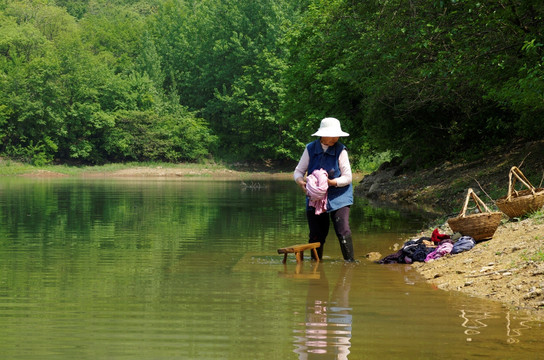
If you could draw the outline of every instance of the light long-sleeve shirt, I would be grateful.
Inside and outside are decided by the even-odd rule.
[[[340,154],[338,161],[341,174],[341,176],[335,179],[337,183],[336,187],[343,187],[351,184],[352,180],[352,173],[347,152],[344,148]],[[300,178],[304,178],[308,168],[310,159],[309,154],[306,147],[295,169],[294,174],[294,179],[295,181]],[[327,145],[321,144],[323,151],[327,151],[328,147]]]

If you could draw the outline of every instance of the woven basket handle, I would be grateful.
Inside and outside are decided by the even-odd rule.
[[[515,190],[515,186],[516,179],[518,180],[530,190],[531,190],[532,194],[535,195],[535,189],[534,187],[520,170],[515,166],[513,166],[510,171],[509,176],[509,184],[507,198],[508,201],[511,200],[511,197],[514,192],[517,196],[517,191]],[[512,179],[512,176],[514,176],[514,179]]]
[[[479,210],[481,214],[482,213],[483,213],[482,209],[482,205],[486,212],[490,212],[489,208],[486,205],[475,193],[472,188],[469,188],[467,192],[466,198],[462,209],[459,215],[459,216],[464,217],[466,216],[466,212],[470,198],[472,198]]]

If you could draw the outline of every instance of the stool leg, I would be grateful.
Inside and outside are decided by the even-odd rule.
[[[312,250],[316,260],[318,262],[320,261],[316,248],[313,248]]]
[[[284,256],[283,260],[283,264],[286,264],[287,255],[289,254],[285,253]]]
[[[302,263],[297,263],[296,266],[295,270],[295,274],[301,274],[302,270]]]
[[[301,252],[296,252],[295,254],[297,262],[298,263],[299,263],[303,260],[301,254]]]

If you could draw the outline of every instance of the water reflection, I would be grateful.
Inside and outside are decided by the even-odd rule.
[[[511,344],[516,343],[520,341],[518,337],[522,336],[522,330],[526,330],[532,328],[526,324],[531,321],[527,319],[518,319],[515,317],[511,318],[510,311],[506,311],[506,330],[507,342]],[[517,325],[516,323],[517,320]]]
[[[474,311],[466,310],[462,309],[460,317],[464,320],[461,326],[467,330],[464,330],[464,334],[471,336],[475,335],[480,334],[482,328],[489,326],[484,322],[484,320],[495,317],[490,314],[486,312]],[[466,341],[470,341],[473,339],[469,337]]]
[[[314,273],[318,273],[320,277],[311,277],[309,281],[308,292],[306,303],[306,315],[304,324],[300,324],[302,329],[295,329],[295,351],[299,359],[347,359],[350,351],[352,332],[352,309],[349,304],[349,297],[352,275],[356,264],[343,264],[331,295],[329,295],[329,282],[322,265],[319,263],[314,265]]]
[[[70,181],[36,181],[0,178],[0,359],[238,359],[305,359],[458,358],[534,358],[542,349],[544,323],[529,320],[515,311],[508,312],[494,303],[433,289],[412,269],[406,266],[379,266],[361,258],[357,265],[344,265],[339,248],[331,247],[324,262],[295,264],[293,257],[284,266],[276,249],[307,237],[307,223],[300,205],[304,195],[291,182],[270,182],[268,187],[253,190],[241,189],[237,182]],[[392,210],[373,208],[358,200],[352,209],[351,220],[357,255],[377,250],[383,253],[421,225],[418,219]]]
[[[519,343],[520,339],[523,334],[522,330],[528,330],[532,328],[528,324],[534,320],[528,318],[511,315],[511,312],[507,310],[502,314],[495,314],[489,311],[482,311],[461,309],[459,317],[463,319],[461,326],[465,329],[463,334],[467,335],[466,341],[471,342],[476,339],[475,336],[482,334],[482,331],[489,326],[492,320],[497,320],[498,324],[492,324],[497,327],[505,326],[506,343],[511,344]],[[504,315],[504,324],[501,324],[501,315]],[[540,324],[540,322],[534,322]]]
[[[318,271],[319,263],[313,263],[312,270],[310,273],[304,272],[304,262],[297,262],[294,273],[290,273],[289,270],[290,266],[284,263],[284,270],[280,274],[281,276],[286,278],[303,279],[309,279],[320,280],[322,275],[322,271]]]

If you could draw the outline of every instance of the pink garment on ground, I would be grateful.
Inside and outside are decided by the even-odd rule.
[[[328,176],[327,172],[323,169],[318,169],[320,170],[315,170],[307,177],[306,192],[309,199],[309,206],[315,207],[315,214],[318,215],[326,211],[327,207]]]
[[[451,253],[451,252],[453,248],[453,244],[449,242],[444,242],[444,243],[440,245],[432,252],[427,255],[425,259],[425,262],[429,262],[429,261],[437,259],[447,254]]]

